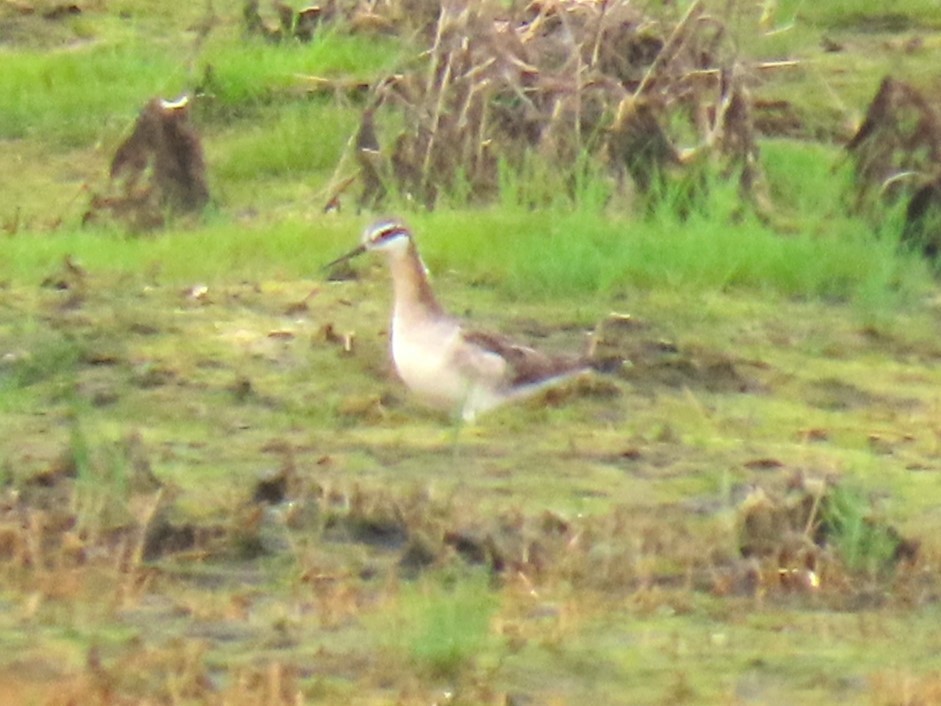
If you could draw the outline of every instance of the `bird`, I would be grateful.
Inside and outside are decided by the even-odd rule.
[[[591,362],[585,357],[552,356],[512,342],[501,335],[472,329],[445,311],[432,290],[427,270],[417,248],[412,232],[401,220],[383,218],[364,229],[359,246],[327,264],[324,269],[330,269],[368,252],[383,253],[391,273],[394,299],[390,334],[391,357],[397,374],[413,394],[430,406],[454,413],[465,422],[473,422],[480,415],[506,403],[527,398],[593,368]]]

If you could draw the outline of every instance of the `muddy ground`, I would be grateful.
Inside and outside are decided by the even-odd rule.
[[[933,694],[929,667],[936,643],[929,630],[938,595],[936,486],[939,456],[937,342],[917,326],[862,327],[828,305],[762,302],[710,294],[691,318],[687,299],[651,294],[632,298],[632,319],[609,319],[606,344],[632,361],[619,371],[578,380],[531,403],[499,411],[468,428],[416,405],[391,373],[385,352],[386,286],[382,271],[366,265],[365,279],[172,287],[83,271],[66,263],[39,286],[6,289],[5,331],[3,440],[5,483],[0,529],[6,642],[4,698],[43,703],[439,703],[445,693],[456,703],[575,703],[603,696],[608,703],[752,701],[796,697],[865,699],[875,687],[894,699],[897,680]],[[509,316],[486,304],[470,313],[557,351],[581,345],[586,327],[549,305],[520,306]],[[471,290],[450,297],[454,307],[480,298]],[[453,275],[438,283],[443,290],[461,285]]]

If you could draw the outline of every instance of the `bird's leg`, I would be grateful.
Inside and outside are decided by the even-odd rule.
[[[471,385],[468,384],[467,389],[462,397],[460,402],[451,413],[451,420],[452,434],[451,438],[452,452],[452,461],[457,461],[459,454],[459,441],[460,433],[465,424],[473,422],[475,417],[474,411],[469,405],[471,390]]]
[[[459,414],[454,414],[451,419],[451,433],[450,437],[451,451],[451,461],[453,463],[459,460],[460,452],[460,448],[459,441],[460,433],[464,425],[464,418]]]

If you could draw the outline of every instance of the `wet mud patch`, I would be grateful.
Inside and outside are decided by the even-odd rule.
[[[835,410],[845,410],[871,406],[879,401],[877,396],[853,384],[834,378],[823,378],[814,381],[808,385],[806,393],[809,403],[822,409]]]
[[[424,493],[395,495],[376,487],[335,488],[328,492],[319,485],[300,487],[277,498],[290,532],[317,533],[322,542],[341,546],[355,544],[369,549],[367,563],[358,565],[360,579],[395,575],[407,579],[457,566],[483,566],[498,583],[525,578],[533,587],[563,581],[582,590],[602,590],[628,594],[651,585],[684,587],[720,596],[802,596],[844,609],[855,609],[888,584],[908,581],[923,563],[920,539],[904,536],[880,516],[874,498],[837,479],[782,472],[762,471],[763,477],[743,489],[734,507],[735,527],[728,535],[728,504],[718,503],[690,512],[690,503],[618,506],[594,516],[571,516],[551,511],[529,513],[510,508],[483,515],[468,509],[457,497],[436,500]],[[271,479],[259,482],[253,497],[266,495]]]
[[[824,377],[805,384],[804,397],[809,405],[823,410],[838,411],[868,409],[910,411],[919,407],[922,403],[914,398],[876,393],[850,382],[832,377]]]
[[[763,385],[754,373],[755,369],[765,369],[764,365],[744,361],[721,352],[694,345],[682,345],[668,338],[659,336],[650,324],[622,315],[611,315],[600,323],[594,332],[590,354],[600,370],[615,373],[618,377],[630,382],[634,388],[646,394],[653,394],[662,389],[688,389],[719,393],[757,393],[763,391]]]

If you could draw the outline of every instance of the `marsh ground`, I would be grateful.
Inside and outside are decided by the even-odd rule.
[[[727,235],[735,227],[601,215],[532,214],[508,206],[409,213],[448,309],[555,350],[574,350],[610,311],[633,317],[611,340],[631,363],[615,375],[594,377],[462,427],[415,404],[392,375],[386,353],[388,282],[379,263],[363,262],[353,279],[327,282],[318,268],[354,241],[367,215],[320,213],[327,182],[359,115],[345,100],[236,92],[245,103],[206,115],[203,132],[215,201],[210,214],[139,237],[109,227],[78,228],[88,189],[100,183],[114,147],[147,97],[179,88],[191,68],[171,45],[206,14],[200,6],[171,11],[128,2],[90,4],[74,16],[50,19],[12,4],[3,7],[6,96],[21,85],[3,120],[0,289],[0,623],[0,700],[11,703],[442,704],[828,703],[919,704],[938,700],[939,476],[941,469],[941,350],[937,290],[923,263],[870,236],[832,237],[862,227],[831,209],[789,215],[804,233]],[[808,63],[801,73],[764,86],[803,112],[800,141],[768,140],[766,154],[821,167],[808,180],[831,181],[837,149],[805,139],[846,132],[887,70],[930,88],[941,41],[928,16],[904,8],[892,22],[795,18],[801,33],[769,39]],[[240,8],[226,7],[203,50],[222,76],[235,65],[250,89],[292,87],[296,72],[369,77],[396,63],[396,42],[332,35],[324,49],[267,46],[240,37]],[[609,237],[630,242],[634,278],[617,279],[602,267]],[[66,83],[94,94],[124,73],[119,88],[73,113]],[[532,262],[549,242],[564,255]],[[820,50],[823,35],[844,45],[838,52]],[[316,120],[327,146],[307,135]],[[569,244],[597,239],[598,253]]]

